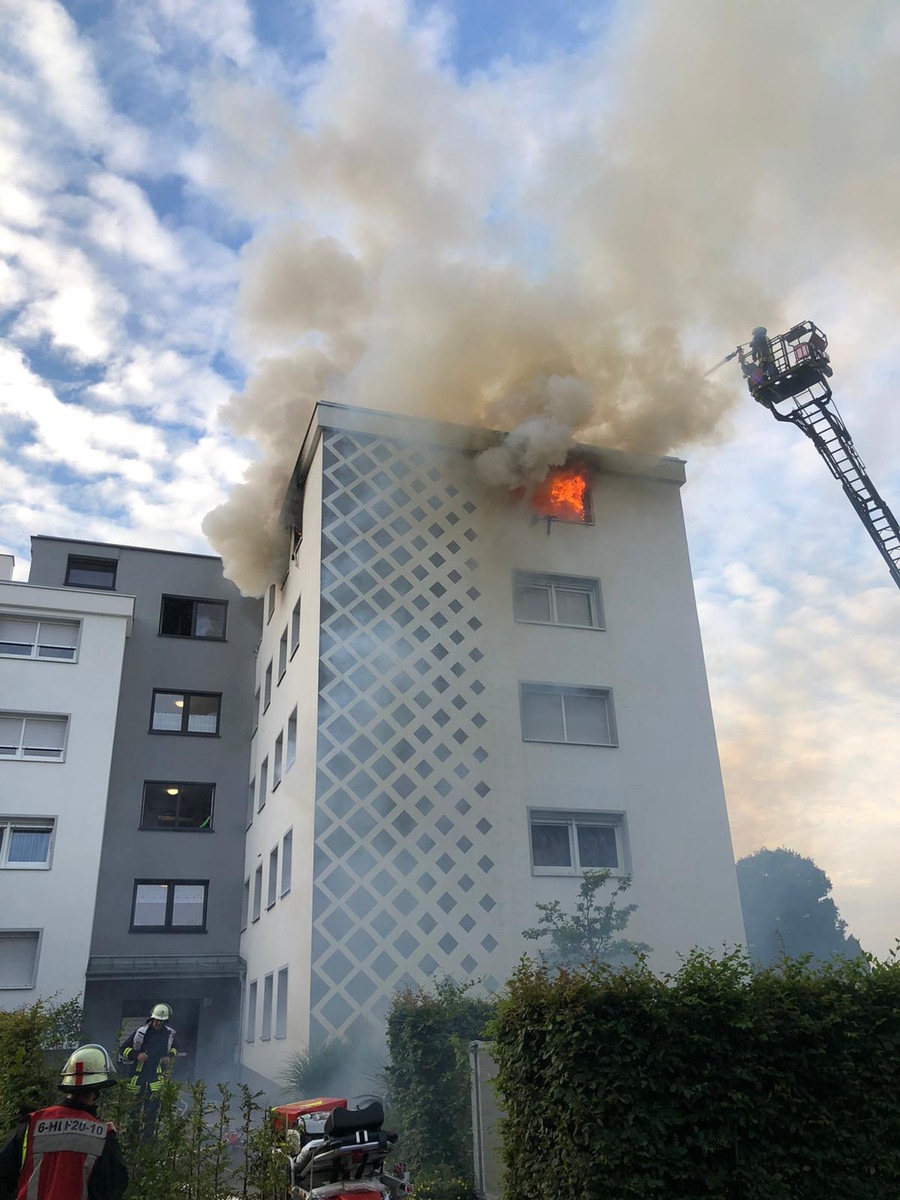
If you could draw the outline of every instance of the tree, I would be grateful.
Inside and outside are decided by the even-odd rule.
[[[749,954],[752,961],[768,966],[787,956],[793,958],[811,955],[814,961],[823,961],[834,957],[853,958],[863,954],[858,939],[847,935],[847,927],[831,897],[832,885],[827,875],[812,859],[784,847],[774,850],[764,848],[737,861],[737,872]]]
[[[550,939],[552,949],[541,952],[541,958],[550,964],[569,967],[595,963],[618,964],[650,951],[650,946],[621,936],[638,905],[634,903],[619,907],[618,899],[631,885],[631,877],[619,877],[606,904],[599,903],[598,893],[611,880],[612,872],[608,869],[585,872],[579,890],[579,897],[574,914],[564,912],[558,900],[535,905],[541,914],[537,926],[523,931],[523,936],[529,940]]]

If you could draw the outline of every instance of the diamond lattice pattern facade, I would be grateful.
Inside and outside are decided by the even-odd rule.
[[[689,945],[740,941],[742,929],[680,508],[681,464],[670,460],[641,475],[622,456],[596,454],[591,473],[593,524],[536,521],[521,499],[479,481],[465,430],[321,404],[302,451],[288,500],[300,528],[289,573],[269,589],[258,661],[259,707],[250,795],[243,948],[248,966],[243,1038],[245,1064],[264,1078],[276,1078],[289,1048],[346,1034],[360,1024],[379,1030],[396,989],[448,974],[498,988],[526,947],[521,930],[535,922],[535,902],[555,898],[573,906],[582,868],[603,865],[634,876],[633,935],[651,943],[665,966]]]

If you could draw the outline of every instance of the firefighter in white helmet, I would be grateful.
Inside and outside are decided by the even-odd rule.
[[[159,1003],[154,1006],[148,1019],[120,1047],[121,1059],[133,1067],[129,1086],[142,1095],[158,1092],[167,1071],[177,1054],[176,1031],[168,1022],[172,1019],[172,1010],[167,1004]]]
[[[128,1172],[120,1151],[114,1125],[99,1118],[96,1105],[101,1092],[117,1083],[109,1053],[101,1046],[92,1044],[80,1047],[72,1053],[62,1070],[59,1090],[65,1094],[60,1103],[29,1114],[27,1121],[15,1131],[0,1152],[0,1200],[120,1200],[128,1186]]]

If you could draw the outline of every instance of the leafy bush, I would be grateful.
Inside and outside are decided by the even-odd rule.
[[[426,1181],[442,1177],[441,1172],[472,1190],[472,1132],[468,1054],[468,1042],[481,1037],[494,1012],[493,1002],[470,995],[470,986],[446,978],[431,989],[407,990],[396,995],[386,1023],[391,1062],[388,1072],[393,1104],[390,1121],[400,1135],[401,1155],[409,1164],[414,1181],[422,1174],[421,1186],[432,1186]],[[444,1200],[445,1193],[434,1192],[435,1200]],[[447,1200],[456,1193],[446,1192]]]
[[[525,939],[537,941],[550,938],[551,949],[539,951],[541,961],[560,966],[577,967],[584,964],[631,962],[652,950],[648,944],[631,940],[624,936],[629,920],[638,907],[634,902],[619,908],[619,897],[629,890],[632,881],[630,876],[618,878],[606,903],[600,903],[599,893],[612,878],[611,869],[584,871],[574,914],[564,912],[559,900],[536,904],[540,915],[537,926],[522,931]]]
[[[897,1199],[900,1187],[900,961],[843,960],[813,970],[807,961],[790,962],[754,974],[744,953],[732,952],[719,960],[695,951],[676,974],[658,979],[645,967],[561,971],[523,961],[501,1001],[494,1029],[499,1091],[506,1113],[502,1126],[507,1179],[516,1181],[508,1196],[565,1196],[569,1200],[632,1200],[710,1196],[746,1200]]]
[[[61,1004],[40,1000],[30,1006],[10,1011],[0,1011],[0,1062],[3,1066],[0,1076],[0,1136],[20,1122],[21,1115],[51,1102],[55,1096],[62,1056],[47,1053],[55,1048],[73,1048],[79,1043],[82,1014],[80,1000],[74,999]]]
[[[474,1192],[471,1179],[454,1172],[451,1167],[432,1169],[420,1175],[415,1182],[413,1194],[416,1200],[473,1200]]]

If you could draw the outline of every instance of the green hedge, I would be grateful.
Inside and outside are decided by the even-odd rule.
[[[392,1099],[390,1121],[400,1135],[400,1157],[409,1164],[415,1182],[418,1172],[426,1172],[421,1195],[438,1198],[457,1194],[460,1179],[470,1189],[472,1174],[472,1132],[468,1053],[468,1042],[481,1037],[496,1008],[492,1002],[470,995],[468,986],[448,978],[435,984],[432,990],[407,990],[396,994],[387,1021],[387,1036],[390,1053],[389,1077]]]
[[[523,962],[509,984],[494,1027],[499,1089],[506,1115],[503,1128],[508,1199],[546,1195],[576,1200],[713,1197],[741,1200],[896,1200],[900,1193],[900,963],[851,960],[816,968],[791,961],[753,975],[745,957],[737,952],[717,961],[697,951],[673,977],[657,978],[642,967],[620,971],[556,972]]]

